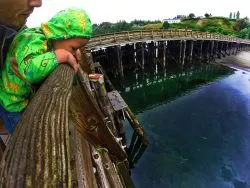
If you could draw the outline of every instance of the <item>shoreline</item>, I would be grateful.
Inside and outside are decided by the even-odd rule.
[[[250,72],[250,51],[243,51],[245,52],[241,52],[236,55],[232,55],[225,57],[221,59],[216,59],[215,62],[220,64],[228,66],[232,68],[239,69],[249,72]]]

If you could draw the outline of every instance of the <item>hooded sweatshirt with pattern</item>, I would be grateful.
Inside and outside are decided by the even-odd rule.
[[[25,29],[16,35],[10,47],[7,57],[0,75],[0,105],[10,112],[21,112],[28,104],[32,89],[29,85],[41,83],[58,65],[58,62],[52,46],[52,40],[62,40],[77,37],[90,39],[92,32],[92,24],[86,12],[80,9],[72,8],[60,12],[54,16],[51,20],[43,24],[38,28]],[[15,57],[18,65],[18,69],[22,79],[15,75],[10,62],[11,57]]]

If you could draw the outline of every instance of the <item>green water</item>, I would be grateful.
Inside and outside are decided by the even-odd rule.
[[[116,86],[133,111],[136,113],[139,120],[143,126],[150,142],[150,146],[132,171],[132,176],[137,187],[142,188],[227,188],[235,187],[238,188],[247,188],[250,184],[250,84],[250,74],[241,70],[233,71],[223,67],[207,65],[179,71],[145,76],[132,74],[125,74],[125,80],[122,85],[116,84]],[[127,122],[125,122],[128,140],[131,135],[131,130]]]

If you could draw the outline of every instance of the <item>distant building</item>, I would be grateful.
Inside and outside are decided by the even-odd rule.
[[[172,23],[180,23],[181,21],[182,20],[178,18],[175,18],[171,19],[164,19],[163,22],[167,22],[171,24]]]

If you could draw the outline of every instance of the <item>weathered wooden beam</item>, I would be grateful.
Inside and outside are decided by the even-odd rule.
[[[212,61],[214,60],[214,41],[211,42],[210,55],[210,59],[209,57],[210,61]]]
[[[141,65],[142,71],[144,71],[145,59],[145,43],[141,43],[141,54],[142,58],[141,62],[142,60]]]
[[[114,160],[123,161],[128,157],[125,152],[117,142],[114,136],[111,131],[108,127],[105,118],[93,96],[83,79],[80,78],[78,84],[73,87],[72,98],[71,97],[70,108],[71,114],[73,118],[74,122],[77,126],[77,130],[90,142],[96,145],[100,145],[105,147],[109,150],[112,155]],[[81,77],[80,73],[79,71],[78,76]]]
[[[190,48],[189,61],[191,63],[193,58],[194,48],[194,40],[192,40],[190,41],[191,45],[190,43]]]
[[[134,64],[137,65],[137,56],[136,43],[134,43],[133,46],[133,54],[134,58],[133,56],[134,62]]]
[[[179,43],[180,43],[179,46],[179,63],[181,66],[182,60],[182,40],[180,40]]]
[[[136,117],[130,109],[128,106],[125,110],[125,115],[127,118],[129,122],[137,134],[138,136],[141,140],[144,145],[148,146],[149,142],[146,137],[145,137],[143,128],[142,127]]]
[[[114,111],[109,100],[107,96],[107,92],[106,90],[103,76],[101,76],[100,79],[100,81],[96,80],[91,82],[93,84],[91,84],[94,89],[94,92],[98,103],[100,108],[102,111],[104,115],[109,123],[107,124],[110,129],[115,136],[116,134],[116,130],[114,118]]]
[[[168,42],[167,44],[168,41],[163,41],[163,68],[165,69],[166,68],[166,64],[167,54],[166,55],[167,51],[166,50],[167,46]]]
[[[201,39],[200,43],[200,47],[199,60],[201,63],[203,52],[203,41]]]
[[[72,180],[72,187],[87,188],[96,188],[98,187],[96,181],[95,175],[94,175],[92,158],[91,154],[90,145],[88,141],[76,130],[76,126],[74,122],[72,120],[70,115],[69,130],[70,128],[70,139],[71,159]]]
[[[2,158],[4,153],[5,147],[5,145],[1,138],[0,139],[0,162]]]
[[[111,188],[122,188],[123,186],[122,187],[121,176],[120,178],[116,168],[114,164],[111,160],[107,152],[103,151],[102,153],[101,151],[102,159],[103,163],[106,174],[110,184]]]
[[[80,63],[79,63],[82,68],[85,72],[89,74],[93,72],[94,72],[94,68],[92,56],[91,51],[89,48],[85,47],[86,48],[82,48],[81,51],[81,59]]]
[[[37,92],[24,112],[6,148],[0,167],[0,186],[9,188],[16,187],[71,187],[71,173],[70,168],[69,145],[68,112],[68,102],[71,95],[71,90],[74,72],[72,68],[65,64],[62,64],[49,76]]]
[[[181,41],[183,42],[182,56],[182,66],[184,66],[186,54],[186,40]]]
[[[94,147],[92,145],[91,150],[92,158],[95,165],[96,170],[96,174],[98,186],[100,188],[111,188],[107,175],[106,175],[102,159],[100,152]]]
[[[117,45],[115,49],[116,49],[117,62],[118,66],[117,66],[119,74],[121,80],[124,80],[123,64],[122,57],[122,50],[120,45]]]

